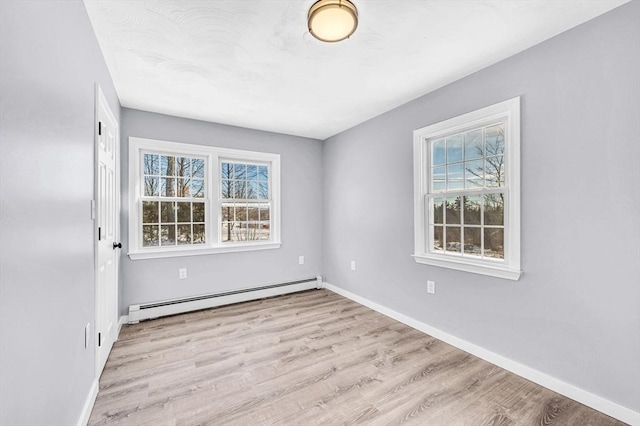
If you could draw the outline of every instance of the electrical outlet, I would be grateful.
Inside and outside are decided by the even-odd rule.
[[[352,260],[350,265],[350,269],[353,271],[357,270],[356,269],[356,262]]]
[[[304,256],[299,256],[299,265],[303,265],[305,261],[305,260]]]
[[[85,335],[84,337],[85,349],[88,348],[89,344],[90,336],[90,323],[87,323],[85,327]]]
[[[185,268],[180,268],[179,271],[179,279],[187,279],[187,269]]]
[[[427,283],[427,292],[430,294],[435,294],[435,281],[428,280]]]

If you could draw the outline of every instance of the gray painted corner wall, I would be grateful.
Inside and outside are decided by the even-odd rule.
[[[324,273],[328,282],[480,346],[638,412],[640,408],[640,156],[640,2],[634,1],[539,45],[333,137],[324,143]],[[416,264],[410,256],[413,251],[413,194],[412,133],[415,129],[520,95],[522,99],[522,278],[516,282]],[[437,295],[426,294],[426,279],[436,280]],[[357,261],[357,271],[349,271],[350,260]]]
[[[121,309],[123,315],[127,313],[129,305],[244,288],[316,276],[322,274],[322,142],[317,140],[241,128],[123,108],[121,128],[122,208],[121,231],[124,253],[128,250],[128,183],[128,137],[136,137],[281,154],[281,198],[282,244],[281,248],[246,252],[132,261],[124,254],[120,262],[123,283]],[[188,268],[188,279],[178,280],[178,268]],[[299,265],[297,258],[305,255],[305,265]]]
[[[0,239],[0,425],[76,424],[94,380],[94,342],[84,349],[84,328],[86,323],[94,323],[94,245],[90,203],[94,192],[94,83],[100,84],[118,119],[119,102],[82,1],[1,1],[0,9]]]

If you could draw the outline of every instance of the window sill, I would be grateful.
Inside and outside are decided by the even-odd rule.
[[[265,243],[237,244],[239,243],[215,247],[191,248],[164,250],[143,251],[129,252],[128,255],[131,260],[155,259],[160,258],[180,257],[189,256],[206,255],[226,253],[253,251],[272,249],[276,249],[281,246],[281,242],[263,242]]]
[[[412,255],[417,263],[457,270],[467,272],[516,281],[519,279],[523,272],[519,269],[515,269],[500,265],[494,265],[486,263],[479,263],[452,258],[452,259],[419,254]]]

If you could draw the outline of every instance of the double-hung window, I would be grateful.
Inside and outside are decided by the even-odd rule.
[[[269,165],[265,163],[250,163],[224,159],[221,163],[221,241],[225,243],[243,241],[268,241],[271,236],[271,203],[269,195]]]
[[[276,248],[280,246],[279,200],[280,176],[279,155],[153,140],[130,137],[129,142],[130,180],[129,256],[133,259],[164,257]]]
[[[415,260],[420,263],[516,280],[520,277],[520,160],[519,97],[497,104],[414,131],[414,172]]]
[[[205,181],[205,174],[206,157],[153,151],[149,150],[142,153],[141,212],[141,243],[144,248],[157,247],[196,246],[206,244],[205,213],[209,201],[207,195],[208,185]]]

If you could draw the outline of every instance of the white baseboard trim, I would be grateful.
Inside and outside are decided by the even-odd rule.
[[[124,324],[128,324],[128,315],[123,315],[119,317],[117,334],[115,337],[114,341],[117,341],[122,327]]]
[[[94,379],[82,410],[77,423],[77,426],[86,426],[88,423],[95,401],[97,397],[99,385],[98,384],[98,379]]]
[[[323,287],[411,327],[438,339],[511,372],[558,393],[633,426],[640,426],[640,413],[632,410],[558,379],[542,372],[490,351],[482,347],[447,333],[365,298],[326,282],[324,282]]]

